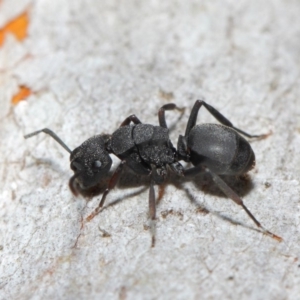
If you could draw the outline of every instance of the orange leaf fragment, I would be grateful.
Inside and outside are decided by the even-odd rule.
[[[32,92],[28,87],[24,86],[20,86],[20,88],[17,94],[14,95],[12,99],[12,103],[15,105],[19,103],[21,101],[25,99],[32,94]]]
[[[19,41],[22,41],[27,36],[27,32],[29,21],[28,13],[24,11],[24,13],[20,15],[13,20],[8,23],[1,29],[0,30],[0,46],[4,43],[5,37],[7,33],[13,34]]]

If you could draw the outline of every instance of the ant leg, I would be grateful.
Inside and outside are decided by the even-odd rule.
[[[104,192],[102,196],[101,200],[98,206],[94,211],[92,214],[87,217],[86,221],[89,221],[93,219],[100,211],[104,204],[106,197],[111,190],[115,187],[120,177],[123,167],[126,162],[127,161],[121,161],[121,162],[116,169],[113,174],[109,181],[108,186]]]
[[[155,196],[155,192],[154,187],[153,180],[151,180],[149,192],[149,211],[150,223],[150,227],[152,238],[151,248],[155,246],[155,232],[156,228],[155,227],[156,209]]]
[[[199,166],[188,168],[190,169],[185,169],[183,172],[184,176],[187,177],[193,177],[199,174],[206,172],[204,167],[200,165]]]
[[[175,162],[169,165],[172,171],[176,174],[180,176],[185,176],[185,171],[182,165],[179,162]]]
[[[33,132],[24,136],[25,139],[29,138],[42,132],[43,132],[49,135],[57,142],[67,151],[70,153],[72,152],[62,140],[51,130],[47,128],[44,128],[44,129]]]
[[[181,108],[177,107],[174,103],[169,103],[165,105],[164,105],[160,108],[158,113],[159,125],[164,128],[168,128],[167,125],[165,117],[165,111],[168,110],[173,110],[175,109],[181,111],[179,112],[184,112],[185,108]]]
[[[130,124],[130,122],[133,122],[135,124],[141,124],[141,121],[137,118],[135,114],[133,114],[131,115],[124,120],[121,124],[120,127],[126,126]]]
[[[213,107],[202,100],[197,100],[194,105],[191,112],[187,125],[185,135],[186,138],[188,136],[192,128],[196,125],[196,121],[198,114],[199,111],[202,105],[208,110],[210,114],[214,116],[220,123],[231,128],[232,128],[243,135],[249,138],[264,138],[268,136],[268,134],[258,135],[252,135],[245,132],[233,126],[234,125],[217,110]]]
[[[249,210],[244,204],[241,198],[216,174],[207,168],[203,169],[211,175],[213,180],[216,184],[223,192],[223,193],[237,204],[241,206],[248,215],[253,221],[256,225],[256,226],[260,228],[264,234],[268,235],[273,238],[280,242],[283,241],[281,237],[276,235],[265,229]]]

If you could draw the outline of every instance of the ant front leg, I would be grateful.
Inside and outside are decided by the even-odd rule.
[[[181,108],[177,107],[174,103],[168,103],[160,108],[158,113],[159,125],[164,128],[168,128],[165,117],[165,111],[168,110],[174,110],[174,109],[178,110],[183,113],[185,109],[186,108]]]
[[[89,222],[91,220],[100,212],[104,204],[106,197],[111,190],[115,187],[120,177],[123,167],[126,162],[127,161],[121,161],[121,162],[116,169],[113,174],[109,181],[108,187],[106,189],[103,194],[100,202],[98,206],[91,215],[88,216],[86,220],[87,221]]]
[[[196,124],[198,113],[202,105],[208,110],[210,114],[216,118],[220,123],[231,128],[232,128],[243,135],[249,138],[264,138],[268,136],[270,134],[256,135],[252,135],[245,132],[233,126],[234,125],[217,110],[213,107],[202,100],[197,100],[194,105],[191,112],[187,125],[185,135],[186,139],[187,138],[191,130]]]

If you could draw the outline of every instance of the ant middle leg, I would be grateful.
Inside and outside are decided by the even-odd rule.
[[[184,112],[185,108],[180,108],[176,106],[177,105],[173,103],[169,103],[164,105],[160,108],[158,113],[159,125],[164,128],[168,128],[165,117],[165,111],[168,110],[173,110],[175,109],[181,111],[179,112]]]
[[[194,105],[191,112],[187,125],[185,135],[187,138],[191,130],[196,124],[198,113],[202,105],[207,109],[209,113],[213,116],[222,124],[231,128],[232,128],[243,135],[249,138],[264,138],[268,136],[270,134],[254,135],[249,134],[246,132],[241,130],[241,129],[234,127],[232,123],[224,116],[217,110],[215,108],[208,104],[203,100],[197,100]]]
[[[149,213],[150,223],[151,239],[152,239],[151,243],[151,247],[155,247],[155,236],[156,228],[155,224],[156,212],[156,208],[155,193],[153,180],[151,178],[151,181],[149,191]]]
[[[133,122],[135,124],[140,124],[142,123],[135,114],[133,114],[129,116],[121,123],[120,127],[126,126],[130,124],[130,122]]]

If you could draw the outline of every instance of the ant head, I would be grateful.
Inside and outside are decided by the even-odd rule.
[[[109,139],[109,135],[97,135],[86,140],[83,144],[76,148],[71,152],[70,159],[71,164],[69,165],[75,174],[70,179],[69,184],[71,191],[76,195],[78,191],[75,186],[80,186],[80,189],[85,190],[90,188],[98,184],[103,176],[107,175],[111,167],[112,163],[109,153],[106,149],[106,144]]]

